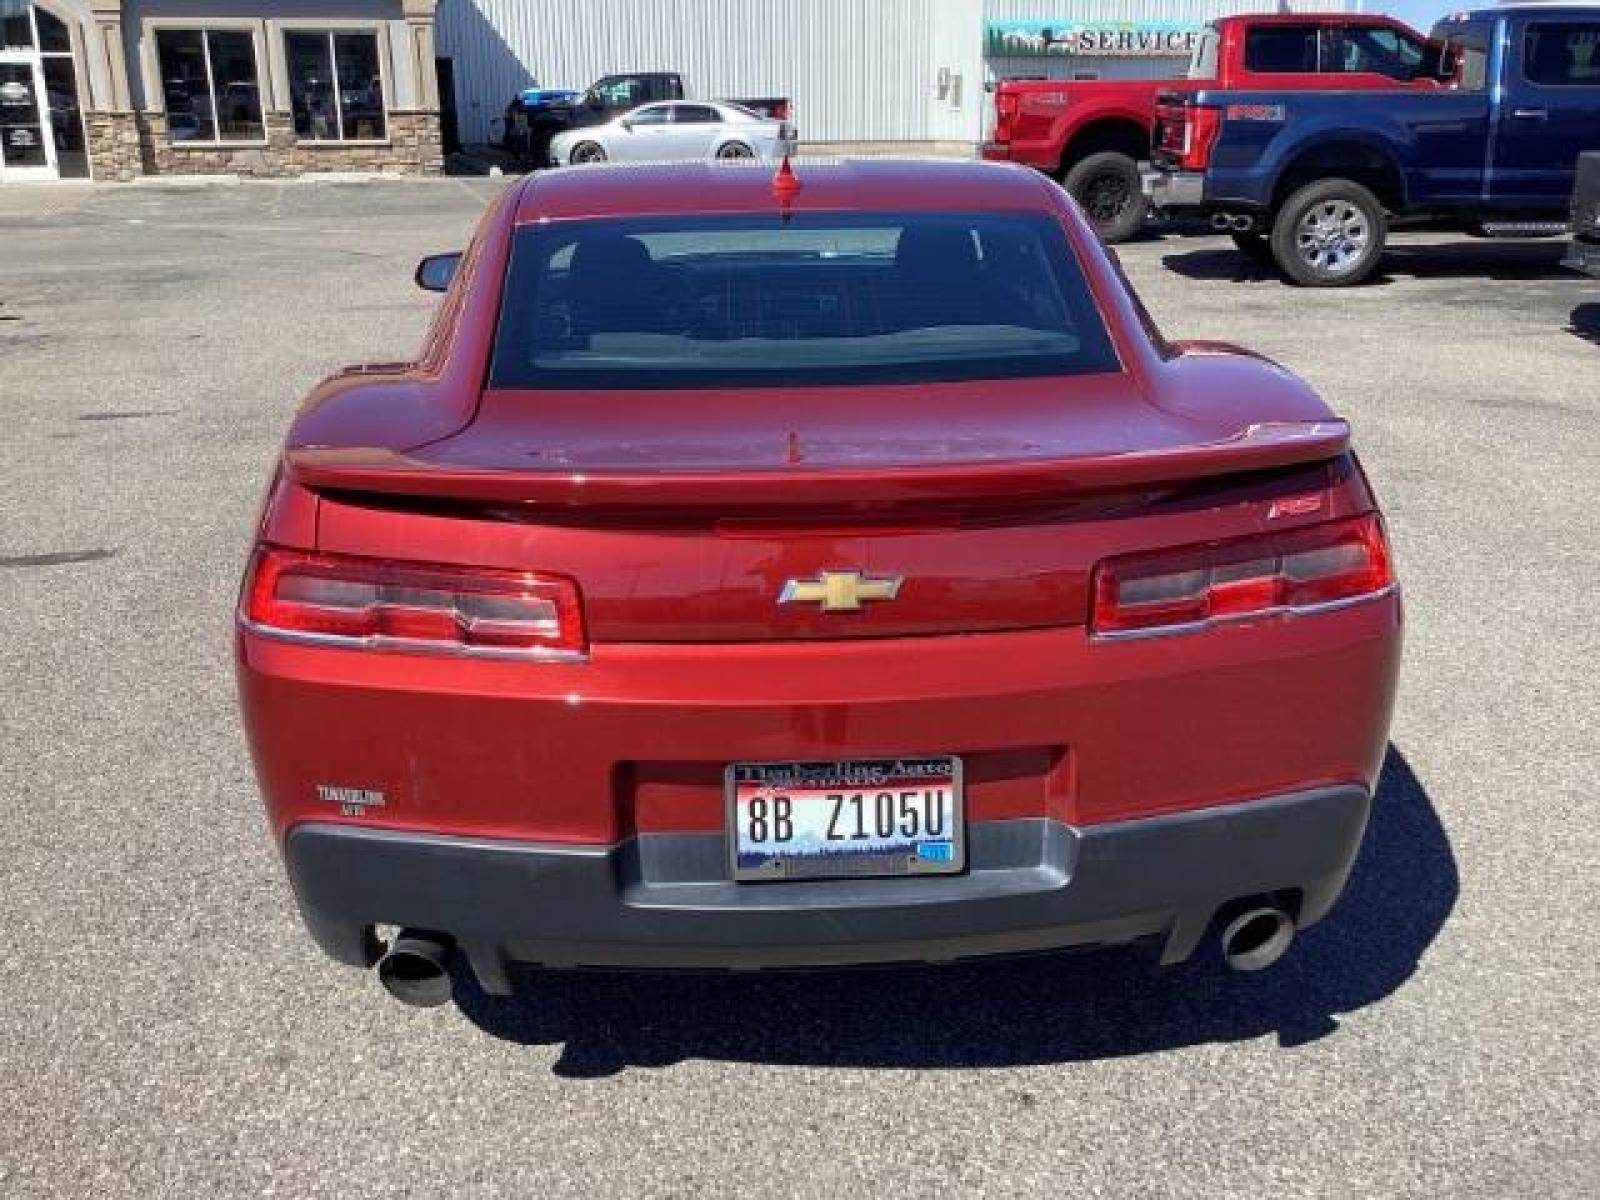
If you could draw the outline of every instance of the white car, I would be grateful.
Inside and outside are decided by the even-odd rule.
[[[577,165],[610,161],[652,161],[712,158],[776,160],[793,149],[794,133],[786,123],[731,103],[675,101],[644,105],[603,124],[561,132],[550,141],[550,156],[554,165]]]

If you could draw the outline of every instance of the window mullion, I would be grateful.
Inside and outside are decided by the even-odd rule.
[[[335,104],[336,126],[336,140],[345,140],[342,106],[342,89],[339,77],[334,39],[335,35],[331,30],[328,34],[328,44],[330,55],[329,63]]]
[[[210,52],[210,31],[201,30],[200,34],[207,81],[212,123],[212,140],[220,142],[221,138],[218,97],[216,91]]]

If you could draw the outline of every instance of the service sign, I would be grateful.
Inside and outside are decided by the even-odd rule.
[[[987,30],[987,53],[992,57],[1047,57],[1052,56],[1121,57],[1163,57],[1188,58],[1204,30],[1204,25],[1160,22],[1081,22],[1065,19],[1058,21],[990,21]]]

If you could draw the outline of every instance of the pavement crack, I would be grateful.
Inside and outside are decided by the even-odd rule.
[[[117,554],[117,549],[91,548],[81,550],[52,552],[28,555],[0,556],[0,569],[25,569],[101,561]]]
[[[181,410],[175,409],[159,409],[155,410],[138,410],[89,412],[78,415],[77,420],[85,422],[114,421],[142,419],[159,416],[175,415]]]

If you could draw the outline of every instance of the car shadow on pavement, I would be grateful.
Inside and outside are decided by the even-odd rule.
[[[489,996],[462,970],[456,978],[456,1003],[469,1020],[497,1038],[528,1045],[562,1045],[555,1073],[588,1078],[699,1059],[796,1065],[935,1069],[1016,1066],[1133,1055],[1210,1042],[1229,1042],[1276,1034],[1282,1046],[1300,1045],[1336,1031],[1338,1016],[1382,1000],[1408,980],[1456,904],[1459,877],[1447,837],[1424,789],[1398,751],[1391,746],[1364,844],[1344,896],[1327,919],[1305,932],[1278,965],[1260,974],[1234,974],[1224,967],[1213,939],[1182,966],[1161,970],[1149,954],[1129,948],[938,966],[747,974],[515,971],[517,997]]]
[[[1398,275],[1418,279],[1477,279],[1501,281],[1573,280],[1574,273],[1560,264],[1567,248],[1564,239],[1537,241],[1470,240],[1428,245],[1404,244],[1388,246],[1378,271],[1360,286],[1390,284]],[[1275,266],[1253,259],[1227,243],[1162,256],[1164,267],[1191,279],[1234,282],[1283,281]]]
[[[1568,331],[1575,336],[1600,346],[1600,303],[1584,303],[1575,307],[1570,314]]]

